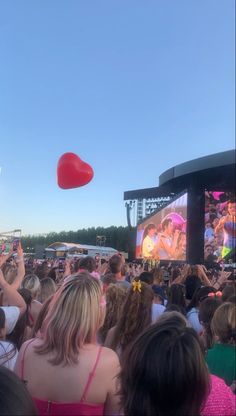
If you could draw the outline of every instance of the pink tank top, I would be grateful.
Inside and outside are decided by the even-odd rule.
[[[55,416],[64,416],[68,415],[73,416],[102,416],[104,412],[104,404],[93,404],[86,402],[88,391],[94,377],[101,353],[102,348],[100,345],[94,366],[89,376],[84,390],[80,401],[76,403],[68,403],[49,401],[33,397],[35,404],[40,416],[44,416],[48,415]],[[34,339],[28,343],[23,353],[21,364],[21,380],[25,379],[24,378],[24,366],[25,354],[27,349],[30,344]]]

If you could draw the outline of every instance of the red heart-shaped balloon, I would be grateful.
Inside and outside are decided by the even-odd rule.
[[[57,178],[59,187],[63,189],[69,189],[83,186],[89,183],[92,179],[94,175],[93,169],[90,165],[79,158],[76,154],[72,153],[64,153],[60,158],[58,162],[57,169]]]

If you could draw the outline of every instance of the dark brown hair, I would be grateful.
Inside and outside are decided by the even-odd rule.
[[[1,415],[16,415],[35,416],[38,414],[35,407],[34,403],[29,393],[24,385],[14,372],[0,365],[0,409]]]
[[[145,330],[127,349],[123,357],[122,368],[120,376],[121,388],[121,405],[125,415],[132,415],[141,416],[145,415],[166,416],[180,416],[184,415],[193,416],[199,416],[209,392],[210,381],[207,367],[198,337],[195,331],[191,328],[186,327],[186,321],[178,314],[172,312],[167,320],[167,316]]]
[[[167,296],[168,294],[168,299],[167,306],[173,305],[177,305],[180,307],[181,311],[185,316],[186,312],[185,293],[185,286],[180,284],[172,284],[168,289]]]
[[[114,255],[110,258],[109,263],[109,268],[111,272],[111,273],[115,274],[121,272],[122,264],[123,266],[123,261],[120,255]]]

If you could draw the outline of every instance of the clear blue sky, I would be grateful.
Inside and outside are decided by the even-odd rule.
[[[234,0],[66,0],[7,0],[0,3],[0,168],[0,231],[21,227],[24,233],[35,233],[75,229],[92,226],[126,225],[123,191],[157,186],[159,175],[170,167],[188,160],[233,148],[235,139],[234,120],[235,101]],[[59,157],[66,151],[73,151],[94,167],[95,177],[86,187],[65,191],[57,187],[56,168]]]

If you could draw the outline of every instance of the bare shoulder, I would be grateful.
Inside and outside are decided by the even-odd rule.
[[[113,366],[119,365],[119,359],[117,354],[112,349],[105,347],[103,347],[102,350],[102,359],[109,365],[115,365]]]

